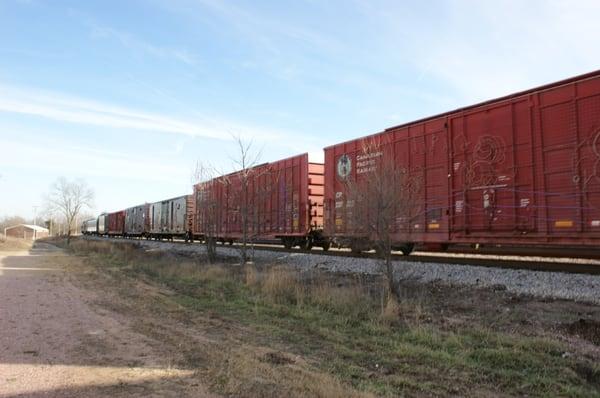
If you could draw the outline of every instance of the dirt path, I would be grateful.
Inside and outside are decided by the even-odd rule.
[[[125,318],[118,314],[91,304],[99,299],[98,292],[83,291],[72,284],[63,266],[71,259],[58,249],[46,244],[39,244],[29,252],[0,252],[0,397],[131,396],[208,396],[190,370],[174,369],[166,354],[159,352],[158,345],[147,337],[134,332]]]

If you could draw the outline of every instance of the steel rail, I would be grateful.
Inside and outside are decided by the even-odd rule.
[[[391,259],[395,262],[411,262],[479,266],[483,267],[550,272],[558,272],[579,274],[600,275],[600,261],[593,259],[572,259],[561,257],[555,257],[504,255],[475,254],[471,253],[415,252],[408,256],[393,251]],[[276,244],[253,244],[255,250],[285,253],[308,254],[343,257],[375,259],[382,259],[379,255],[373,252],[353,253],[347,249],[337,249],[333,248],[328,251],[324,251],[320,248],[314,248],[310,250],[303,250],[295,248],[286,249]],[[184,245],[196,245],[200,242],[187,243],[182,240],[174,240],[172,241],[152,241],[159,243],[174,243]],[[113,237],[108,239],[120,242],[134,242],[140,240]],[[233,245],[227,244],[223,245],[219,244],[218,247],[240,248],[241,244],[235,242]]]

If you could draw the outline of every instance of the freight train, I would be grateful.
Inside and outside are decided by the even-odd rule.
[[[324,151],[324,163],[311,163],[305,154],[215,178],[193,186],[193,194],[103,215],[82,224],[83,234],[154,238],[215,239],[222,242],[247,241],[278,242],[289,248],[296,246],[306,249],[318,246],[326,250],[333,244],[358,251],[370,249],[380,237],[377,228],[369,228],[371,223],[383,222],[392,247],[408,254],[417,246],[442,250],[451,245],[495,245],[548,247],[597,248],[600,243],[600,70],[591,73],[389,128],[379,133],[326,147]],[[378,216],[390,196],[396,202],[390,223]]]

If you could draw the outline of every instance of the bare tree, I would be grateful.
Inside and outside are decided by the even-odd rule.
[[[399,249],[406,253],[412,250],[410,231],[411,222],[418,212],[420,205],[418,196],[421,189],[420,179],[416,176],[411,174],[409,170],[396,164],[393,153],[388,151],[390,146],[385,146],[373,140],[365,143],[357,156],[357,164],[355,177],[346,179],[347,196],[346,205],[346,217],[349,229],[354,237],[352,244],[355,250],[361,246],[365,248],[374,248],[383,261],[388,291],[398,299],[399,293],[393,277],[392,257],[391,253],[393,249]]]
[[[25,218],[18,216],[5,216],[0,218],[0,241],[6,239],[5,233],[7,228],[20,224],[24,224],[28,222]]]
[[[198,161],[192,174],[192,182],[196,188],[195,191],[196,196],[194,199],[196,204],[194,221],[201,232],[206,246],[207,256],[210,263],[215,263],[217,256],[216,247],[218,228],[218,221],[220,217],[221,208],[221,204],[216,195],[216,184],[222,184],[221,179],[215,178],[216,172],[213,168]]]
[[[9,227],[20,224],[24,224],[28,221],[24,218],[19,216],[5,216],[1,218],[0,219],[0,232]]]
[[[248,261],[248,246],[250,235],[250,228],[253,215],[253,208],[254,202],[251,197],[251,185],[254,180],[265,173],[265,169],[258,166],[263,151],[253,149],[253,140],[245,141],[239,136],[234,136],[238,151],[236,156],[232,158],[233,164],[238,171],[236,173],[237,181],[234,182],[239,184],[239,211],[242,240],[240,248],[240,260],[243,265]]]
[[[196,188],[196,222],[204,235],[210,262],[216,258],[216,243],[219,239],[224,240],[229,235],[240,234],[240,261],[243,265],[253,256],[254,242],[256,238],[266,227],[266,222],[270,217],[268,206],[273,191],[277,186],[278,174],[272,172],[267,164],[258,164],[262,152],[254,150],[252,141],[244,141],[240,136],[232,136],[237,148],[235,155],[231,157],[233,167],[236,171],[230,174],[221,173],[212,167],[198,161],[192,175],[192,180]],[[225,225],[225,230],[221,229]]]
[[[69,181],[65,177],[60,177],[52,186],[47,198],[47,207],[49,212],[61,214],[65,220],[66,227],[67,243],[70,243],[71,234],[75,223],[82,210],[87,207],[91,207],[94,196],[93,190],[83,180]]]

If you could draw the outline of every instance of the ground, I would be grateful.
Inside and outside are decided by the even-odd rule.
[[[600,396],[600,307],[590,304],[513,295],[501,288],[477,289],[433,283],[421,284],[402,280],[400,302],[387,304],[378,277],[322,273],[312,269],[300,272],[273,264],[235,265],[235,259],[222,258],[219,265],[208,265],[201,259],[139,248],[134,245],[75,240],[65,252],[43,243],[29,252],[0,253],[0,396],[205,396],[210,394],[230,396],[310,396],[333,397],[366,396]]]
[[[192,377],[193,371],[174,368],[156,342],[134,331],[126,318],[97,304],[103,298],[103,292],[81,289],[71,282],[78,277],[67,271],[70,258],[62,251],[48,244],[38,244],[30,251],[0,252],[0,322],[2,326],[0,338],[0,397],[25,396],[29,397],[102,396],[207,396],[206,390]]]

